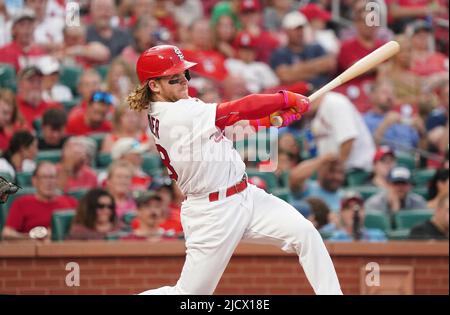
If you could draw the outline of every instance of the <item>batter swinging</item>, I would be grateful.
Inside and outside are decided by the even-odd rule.
[[[284,126],[299,118],[309,107],[308,97],[286,91],[265,95],[250,95],[238,100],[216,104],[207,104],[198,99],[188,97],[189,69],[196,64],[186,61],[178,47],[167,45],[151,47],[141,55],[137,62],[136,71],[142,85],[129,95],[128,101],[131,108],[138,111],[147,110],[151,131],[164,164],[186,197],[181,209],[181,219],[186,241],[186,259],[179,279],[175,286],[145,291],[140,294],[185,294],[200,295],[213,293],[238,243],[243,239],[273,244],[288,252],[296,252],[307,277],[316,294],[342,294],[333,264],[320,235],[313,225],[288,203],[248,183],[245,171],[245,165],[230,140],[223,135],[225,127],[244,122],[256,128],[270,127],[270,117],[275,113],[282,116]]]

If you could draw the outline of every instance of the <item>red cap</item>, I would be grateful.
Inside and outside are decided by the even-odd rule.
[[[375,163],[382,159],[385,155],[390,155],[394,157],[395,157],[395,154],[393,150],[388,146],[380,146],[377,150],[374,156],[373,162]]]
[[[267,184],[265,180],[258,176],[253,176],[248,179],[248,181],[249,183],[254,185],[261,189],[267,190]]]
[[[254,38],[250,33],[243,31],[245,32],[239,32],[236,37],[233,44],[235,48],[246,48],[253,49],[256,47],[256,43]]]
[[[309,3],[301,8],[299,11],[307,17],[308,21],[310,21],[314,19],[318,19],[322,20],[326,22],[330,20],[331,18],[331,14],[320,6],[316,4],[312,3]]]
[[[240,7],[240,12],[244,12],[259,11],[261,10],[261,5],[259,0],[241,0]]]

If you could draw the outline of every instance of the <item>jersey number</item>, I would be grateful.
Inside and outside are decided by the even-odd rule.
[[[169,177],[173,180],[177,181],[178,177],[178,175],[173,167],[170,163],[170,159],[168,154],[167,152],[161,145],[157,144],[156,143],[156,147],[158,151],[159,152],[163,163],[169,171],[170,172]]]

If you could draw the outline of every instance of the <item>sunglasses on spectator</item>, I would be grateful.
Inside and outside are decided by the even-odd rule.
[[[106,204],[98,203],[97,205],[97,209],[107,209],[105,208],[112,210],[114,209],[112,208],[114,208],[112,204]]]
[[[114,104],[113,103],[113,97],[111,94],[104,92],[94,92],[94,93],[91,98],[91,101],[94,102],[100,102],[110,105]]]

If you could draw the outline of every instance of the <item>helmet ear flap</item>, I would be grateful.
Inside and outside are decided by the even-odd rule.
[[[185,70],[184,74],[188,82],[189,80],[190,82],[191,78],[190,71],[189,70]]]

